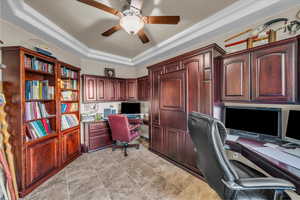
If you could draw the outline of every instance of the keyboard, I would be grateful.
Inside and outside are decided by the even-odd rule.
[[[294,149],[285,149],[283,150],[284,152],[297,157],[300,158],[300,148],[296,148]]]

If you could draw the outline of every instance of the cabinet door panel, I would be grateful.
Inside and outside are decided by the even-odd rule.
[[[185,135],[183,131],[178,130],[174,129],[166,128],[165,131],[165,139],[166,151],[166,155],[172,159],[177,161],[178,162],[183,162],[184,160],[184,141],[185,141],[184,137]]]
[[[191,167],[195,168],[196,170],[197,168],[196,162],[197,160],[197,154],[195,150],[195,147],[193,143],[189,134],[190,133],[186,133],[185,142],[185,163]]]
[[[63,163],[64,163],[72,159],[78,155],[80,154],[80,137],[79,130],[76,130],[76,131],[68,133],[64,135],[63,134],[62,141],[62,159]]]
[[[183,61],[183,65],[186,70],[187,70],[188,78],[188,104],[188,112],[199,112],[200,110],[200,105],[201,101],[200,96],[200,79],[203,69],[202,65],[203,61],[203,57],[201,56],[197,56]]]
[[[114,101],[115,99],[115,88],[116,84],[115,86],[114,81],[113,79],[107,79],[106,82],[106,99],[110,101]]]
[[[295,73],[294,68],[295,63],[292,61],[295,59],[294,52],[295,47],[294,42],[290,44],[284,45],[254,52],[252,58],[253,56],[253,100],[261,101],[294,102],[295,100],[295,91],[293,86]]]
[[[55,138],[54,139],[50,139],[43,142],[28,147],[26,151],[26,184],[27,186],[37,181],[46,176],[58,168],[58,140],[59,139]]]
[[[94,77],[86,76],[84,80],[84,100],[87,102],[92,101],[96,101],[97,99],[96,89],[97,83],[97,79]]]
[[[151,81],[152,79],[151,86],[151,94],[152,98],[151,107],[151,116],[152,122],[158,125],[160,124],[160,82],[161,76],[163,72],[163,68],[162,67],[155,70],[151,71]]]
[[[105,147],[112,144],[112,140],[110,136],[111,135],[105,134],[101,135],[99,135],[91,137],[90,136],[89,146],[89,150],[93,150]]]
[[[186,130],[187,128],[186,100],[186,72],[187,71],[183,70],[178,71],[162,75],[160,82],[160,112],[161,126],[171,128],[182,130]]]
[[[250,71],[249,54],[244,54],[246,55],[236,56],[224,59],[223,66],[223,89],[222,96],[223,100],[245,100],[249,101],[250,99]]]
[[[133,80],[127,80],[127,98],[130,100],[136,100],[137,98],[137,80],[135,79],[131,79]]]
[[[102,79],[98,78],[97,81],[97,100],[100,101],[104,101],[105,99],[105,79]]]
[[[162,153],[166,152],[164,151],[163,136],[163,129],[157,126],[152,126],[151,129],[151,135],[150,140],[151,138],[151,144],[150,144],[152,149],[158,152]]]
[[[120,80],[120,100],[127,100],[126,89],[126,80]]]

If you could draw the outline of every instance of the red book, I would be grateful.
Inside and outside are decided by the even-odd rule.
[[[50,132],[46,119],[43,119],[41,120],[44,127],[47,133],[49,133]]]

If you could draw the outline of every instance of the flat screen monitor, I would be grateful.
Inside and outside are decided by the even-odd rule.
[[[121,103],[121,113],[124,114],[140,114],[141,112],[141,107],[140,103],[133,103],[123,102],[125,103]]]
[[[281,109],[271,108],[257,108],[235,107],[226,107],[225,112],[225,124],[226,128],[233,130],[248,132],[255,133],[261,135],[269,136],[274,137],[281,137]]]
[[[300,143],[300,133],[299,129],[300,119],[300,111],[292,110],[290,110],[288,120],[286,133],[286,137],[287,139],[292,141],[293,142]]]

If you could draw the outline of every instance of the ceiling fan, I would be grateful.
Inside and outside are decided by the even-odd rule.
[[[107,6],[101,3],[94,0],[78,0],[78,1],[97,8],[117,16],[120,18],[119,24],[101,34],[107,37],[111,35],[117,31],[123,28],[125,31],[131,35],[138,35],[140,39],[143,43],[148,43],[149,39],[145,33],[143,28],[145,24],[178,24],[180,20],[180,16],[142,16],[142,4],[143,4],[142,0],[127,0],[128,4],[125,5],[121,12],[113,8]]]

